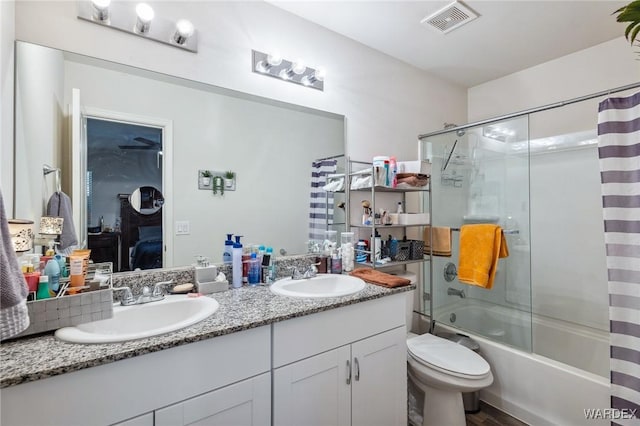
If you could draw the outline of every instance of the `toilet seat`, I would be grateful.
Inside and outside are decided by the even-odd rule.
[[[411,338],[407,340],[408,353],[418,363],[443,373],[459,377],[473,379],[480,379],[486,377],[490,372],[490,366],[482,357],[465,347],[448,340],[427,333],[422,335]]]

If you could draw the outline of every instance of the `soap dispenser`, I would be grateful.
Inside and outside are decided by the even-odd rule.
[[[238,288],[242,287],[242,280],[243,270],[242,257],[243,247],[240,241],[241,236],[237,235],[235,237],[236,241],[233,245],[232,252],[232,274],[233,278],[232,283],[233,288]]]
[[[233,234],[225,234],[227,235],[227,239],[224,244],[223,259],[223,263],[226,264],[232,264],[232,253],[234,242],[233,244],[232,238]]]

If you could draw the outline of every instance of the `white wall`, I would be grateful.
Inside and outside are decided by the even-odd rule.
[[[369,159],[375,154],[395,154],[400,160],[416,158],[417,154],[417,134],[441,127],[444,121],[465,122],[466,93],[463,89],[432,77],[426,73],[265,3],[257,2],[154,2],[156,15],[173,18],[185,17],[192,20],[198,30],[199,52],[194,54],[76,19],[76,2],[48,2],[21,1],[16,4],[16,38],[32,42],[124,63],[284,101],[345,115],[347,119],[347,153],[356,159]],[[328,69],[324,93],[285,83],[250,72],[251,49],[266,51],[278,50],[287,58],[303,58],[311,65],[322,65]]]
[[[13,56],[14,26],[14,1],[0,1],[0,159],[0,184],[6,213],[9,217],[13,217],[13,165],[12,161],[13,155],[13,92],[14,78],[13,74],[14,64]]]

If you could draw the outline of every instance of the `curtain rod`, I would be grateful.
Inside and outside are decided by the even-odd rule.
[[[438,135],[448,133],[459,130],[464,130],[470,128],[494,122],[518,117],[534,113],[548,110],[599,97],[623,91],[640,87],[640,81],[631,84],[575,98],[546,105],[501,116],[463,125],[440,130],[424,134],[418,136],[419,140]]]

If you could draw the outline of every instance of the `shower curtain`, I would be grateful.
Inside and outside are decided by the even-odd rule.
[[[312,162],[312,170],[310,196],[309,227],[309,240],[323,241],[325,237],[325,232],[328,223],[332,223],[333,217],[333,192],[324,192],[323,187],[326,183],[326,176],[336,172],[337,166],[337,160],[320,160]]]
[[[640,92],[631,96],[606,99],[599,104],[598,125],[598,143],[608,275],[610,331],[611,403],[611,424],[630,425],[640,425]]]

